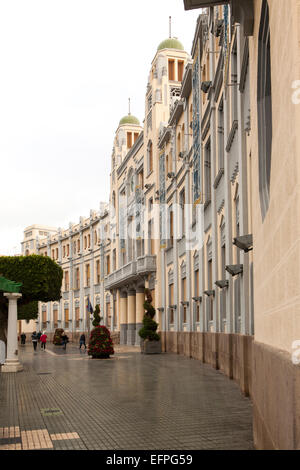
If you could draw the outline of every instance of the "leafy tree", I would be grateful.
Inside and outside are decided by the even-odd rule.
[[[18,319],[29,319],[37,317],[37,302],[40,301],[46,302],[51,301],[58,301],[61,297],[61,287],[63,276],[63,269],[49,257],[37,255],[31,255],[27,256],[6,256],[0,257],[0,271],[1,275],[13,281],[22,283],[21,291],[23,297],[18,300]],[[0,291],[0,340],[6,341],[6,337],[8,313],[8,300]]]

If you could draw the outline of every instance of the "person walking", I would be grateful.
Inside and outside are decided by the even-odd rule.
[[[67,350],[66,349],[66,345],[69,341],[68,336],[64,333],[61,337],[63,344],[63,349]]]
[[[84,345],[86,351],[86,341],[85,336],[83,333],[80,337],[80,344],[79,348],[81,351],[81,346]]]
[[[42,334],[42,333],[40,330],[37,334],[38,342],[40,342],[40,338]]]
[[[34,331],[31,336],[32,341],[34,349],[35,352],[37,348],[38,338],[36,332]]]
[[[46,336],[45,332],[41,335],[40,340],[41,346],[42,347],[40,348],[45,350],[47,338],[47,334]]]
[[[23,333],[21,335],[21,344],[24,345],[25,345],[26,341],[26,335],[27,334]]]

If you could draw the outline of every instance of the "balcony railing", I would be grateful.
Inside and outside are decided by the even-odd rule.
[[[131,262],[125,265],[121,268],[109,275],[105,280],[105,288],[108,289],[119,287],[126,284],[130,281],[136,280],[140,275],[155,272],[156,270],[156,256],[148,255],[141,257],[137,258],[137,260]]]

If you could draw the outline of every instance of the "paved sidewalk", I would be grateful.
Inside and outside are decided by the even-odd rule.
[[[0,449],[69,449],[109,450],[154,449],[162,450],[223,449],[252,449],[252,408],[250,400],[242,396],[237,385],[219,372],[195,360],[173,354],[141,355],[139,348],[115,346],[115,356],[105,360],[94,360],[74,345],[68,344],[66,352],[57,346],[48,343],[46,351],[38,350],[34,352],[31,344],[19,348],[20,359],[24,366],[24,372],[0,374]]]

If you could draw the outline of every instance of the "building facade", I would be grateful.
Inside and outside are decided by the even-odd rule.
[[[37,253],[52,257],[65,269],[60,303],[41,304],[37,327],[52,332],[59,326],[76,336],[82,331],[88,332],[91,326],[86,301],[100,305],[102,320],[114,333],[120,344],[139,345],[145,287],[151,291],[164,351],[183,354],[201,360],[220,370],[238,383],[243,393],[251,397],[254,407],[254,435],[256,448],[300,449],[300,417],[299,408],[300,386],[300,310],[299,263],[300,259],[299,162],[300,138],[298,134],[300,74],[299,23],[300,0],[234,0],[228,1],[184,0],[185,9],[202,7],[197,22],[190,55],[176,38],[168,38],[159,45],[151,64],[145,97],[145,115],[143,125],[130,113],[120,120],[115,134],[111,163],[109,203],[65,230],[53,230],[35,226],[26,228],[22,254]],[[33,229],[50,233],[43,238],[37,237]]]

